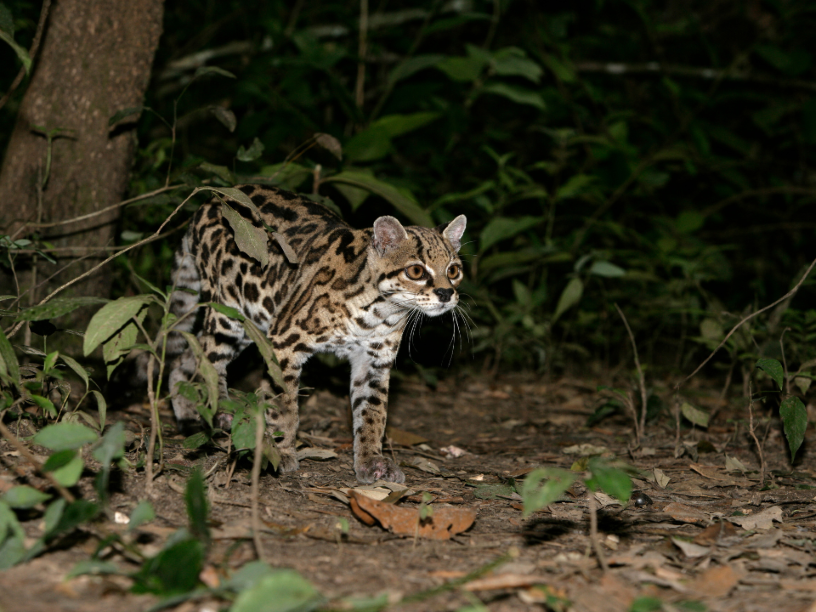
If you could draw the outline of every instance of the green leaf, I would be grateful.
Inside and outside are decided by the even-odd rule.
[[[107,406],[106,401],[104,397],[101,392],[95,390],[91,391],[96,399],[97,403],[97,407],[99,414],[99,427],[100,431],[104,429],[106,420],[106,412]]]
[[[51,496],[41,492],[27,485],[21,485],[10,488],[0,499],[0,500],[12,508],[23,509],[27,509],[49,500]]]
[[[270,341],[267,337],[253,322],[248,319],[241,320],[241,322],[251,342],[255,344],[262,356],[267,366],[268,372],[279,388],[286,390],[287,386],[283,379],[283,375],[272,345]]]
[[[137,115],[141,114],[145,107],[143,106],[138,106],[134,107],[130,107],[117,111],[114,115],[109,118],[108,122],[108,126],[111,127],[123,119],[130,116]]]
[[[708,413],[695,407],[688,402],[684,402],[681,406],[681,412],[684,417],[694,424],[704,428],[708,428],[709,417]]]
[[[73,458],[66,464],[61,467],[54,469],[52,475],[63,487],[71,487],[77,484],[82,474],[84,467],[84,463],[80,455],[74,451],[62,451],[74,454]]]
[[[320,146],[328,151],[338,160],[342,161],[343,155],[343,149],[339,140],[330,134],[326,133],[316,133],[314,136],[315,142]]]
[[[187,437],[182,443],[183,448],[188,449],[195,449],[200,447],[207,443],[211,439],[212,435],[206,431],[198,432]]]
[[[57,417],[57,412],[53,402],[49,399],[39,395],[34,394],[30,394],[29,398],[32,402],[38,406],[50,416],[53,417]]]
[[[307,612],[315,609],[322,603],[322,598],[312,584],[295,571],[288,569],[281,569],[261,578],[253,587],[240,593],[231,607],[229,612]]]
[[[218,75],[234,79],[238,78],[234,74],[218,67],[212,66],[199,66],[196,70],[192,79],[196,79],[203,76],[212,75]]]
[[[7,538],[0,548],[0,570],[9,569],[24,559],[26,555],[26,551],[23,536],[19,536],[15,534],[14,536]]]
[[[604,460],[596,457],[589,460],[589,470],[591,474],[591,482],[587,481],[587,486],[591,488],[597,487],[609,495],[617,499],[623,504],[627,503],[630,497],[632,489],[632,482],[630,477],[624,470],[617,467],[611,466]]]
[[[87,371],[77,361],[70,357],[66,355],[60,355],[60,359],[72,370],[77,374],[84,383],[87,391],[89,384],[89,379]]]
[[[225,588],[238,592],[242,592],[255,586],[264,577],[274,574],[274,570],[266,563],[261,561],[253,561],[244,565],[229,578],[224,584]]]
[[[473,82],[479,77],[487,63],[484,58],[471,56],[469,57],[447,57],[435,63],[435,67],[442,71],[451,79],[458,82]]]
[[[486,84],[479,90],[479,94],[491,94],[501,96],[515,103],[532,106],[542,111],[546,110],[546,105],[542,96],[539,92],[508,83],[492,81]]]
[[[541,66],[534,61],[528,58],[523,50],[516,47],[509,47],[498,50],[494,53],[493,62],[493,69],[498,76],[518,76],[538,84],[543,73]]]
[[[98,434],[88,427],[79,423],[71,422],[60,423],[48,425],[38,432],[33,438],[34,443],[38,444],[55,451],[59,451],[79,448],[86,444],[94,442],[98,439]]]
[[[349,203],[352,211],[356,211],[363,202],[369,197],[370,193],[368,190],[339,183],[334,186],[346,199]]]
[[[56,318],[72,312],[77,309],[85,306],[109,303],[107,299],[91,297],[77,297],[75,298],[55,298],[46,303],[24,309],[17,316],[15,321],[31,321],[48,320]]]
[[[235,183],[235,178],[231,170],[227,166],[213,164],[208,162],[202,162],[199,166],[200,170],[210,173],[218,177],[224,181],[231,184]]]
[[[480,253],[484,253],[490,246],[508,238],[510,238],[527,231],[542,223],[546,219],[543,217],[522,216],[513,218],[507,217],[495,217],[485,226],[480,235],[480,242],[479,249]]]
[[[134,593],[153,593],[165,596],[169,595],[187,593],[197,587],[199,583],[198,577],[202,569],[205,554],[203,542],[192,539],[184,539],[170,545],[158,553],[155,557],[148,559],[132,577],[135,583],[132,589]]]
[[[577,478],[575,473],[558,468],[538,468],[526,475],[522,488],[521,495],[523,499],[524,518],[558,500]]]
[[[206,108],[210,113],[232,133],[235,129],[237,125],[237,120],[234,112],[219,105],[211,105]]]
[[[441,61],[445,58],[445,56],[436,54],[429,54],[425,55],[420,55],[406,59],[395,67],[390,73],[388,78],[390,86],[399,81],[408,77],[419,71],[436,66]]]
[[[402,193],[394,186],[364,173],[353,171],[346,171],[325,179],[323,183],[342,183],[365,189],[389,202],[393,207],[403,214],[415,224],[428,227],[435,225],[429,214],[421,208],[415,201]]]
[[[607,261],[594,261],[589,270],[589,274],[591,274],[607,278],[615,278],[623,276],[627,273],[625,270]]]
[[[135,315],[134,320],[129,321],[108,339],[102,344],[103,354],[103,358],[106,365],[106,369],[108,380],[117,366],[123,362],[126,355],[132,351],[134,346],[137,342],[140,329],[137,323],[142,324],[147,314],[147,309],[143,309]]]
[[[202,475],[200,469],[195,469],[188,480],[185,492],[185,500],[189,523],[189,529],[191,534],[195,537],[208,542],[210,536],[207,522],[209,509],[207,503],[206,486]]]
[[[120,421],[114,424],[103,436],[100,444],[92,452],[93,457],[105,467],[109,466],[111,462],[124,456],[125,444],[126,440],[124,430],[124,422]]]
[[[54,452],[46,461],[43,465],[43,471],[54,471],[68,465],[72,460],[78,456],[76,450],[72,449],[66,449],[66,450]]]
[[[27,50],[17,44],[11,35],[5,31],[0,30],[0,40],[2,40],[9,44],[19,58],[25,69],[26,73],[30,74],[32,61]]]
[[[49,535],[51,537],[72,530],[79,525],[91,520],[96,516],[99,511],[99,506],[95,503],[81,499],[72,503],[67,506],[59,519],[59,522]]]
[[[561,295],[557,304],[556,309],[550,323],[554,323],[565,311],[574,306],[580,301],[583,293],[583,283],[580,278],[574,277],[568,282]]]
[[[784,430],[791,454],[791,462],[793,462],[796,454],[804,439],[808,421],[807,409],[801,400],[798,397],[792,396],[784,399],[780,406],[780,415],[783,422]]]
[[[297,191],[298,187],[307,179],[313,176],[312,170],[296,163],[288,162],[263,167],[259,172],[260,176],[269,177],[269,181],[291,191]]]
[[[83,575],[114,575],[122,573],[114,562],[98,559],[90,559],[77,562],[64,578],[68,579]]]
[[[216,302],[208,302],[207,305],[212,308],[218,312],[238,321],[244,321],[245,319],[244,315],[238,310],[232,307],[227,306]]]
[[[577,174],[569,178],[566,183],[560,186],[555,196],[555,200],[558,201],[574,197],[586,191],[586,189],[596,181],[598,177],[584,174]]]
[[[198,364],[198,369],[207,386],[209,410],[199,405],[195,406],[210,428],[212,428],[212,419],[218,408],[218,401],[220,393],[219,384],[219,376],[213,365],[205,354],[196,336],[187,332],[180,332],[187,342],[189,347],[196,357]]]
[[[199,188],[203,191],[211,191],[226,196],[247,207],[260,217],[260,212],[257,207],[246,194],[237,188],[223,187],[208,187]]]
[[[264,150],[264,146],[260,140],[256,136],[248,149],[246,149],[242,146],[240,146],[236,155],[238,160],[244,162],[250,162],[260,158]]]
[[[236,245],[241,251],[259,262],[262,268],[266,268],[269,262],[268,241],[268,234],[264,228],[255,226],[249,221],[240,215],[225,202],[222,206],[222,214],[232,228]]]
[[[369,129],[382,130],[390,138],[396,137],[415,130],[439,118],[442,113],[434,112],[420,112],[411,114],[396,114],[385,116],[372,123]]]
[[[232,428],[232,442],[236,450],[241,450],[254,449],[255,445],[256,431],[256,422],[254,418],[250,418],[241,421]]]
[[[12,347],[1,327],[0,330],[0,374],[9,376],[15,384],[20,385],[20,374],[19,363]]]
[[[778,360],[770,358],[764,358],[757,361],[756,367],[766,372],[777,384],[781,391],[783,387],[784,371],[782,365]]]
[[[348,160],[360,162],[369,162],[381,159],[390,153],[393,149],[390,137],[384,128],[378,128],[370,127],[359,132],[346,142],[344,149]]]
[[[675,221],[675,226],[678,232],[685,234],[692,234],[704,225],[706,218],[700,211],[688,210],[679,213]]]
[[[59,524],[65,510],[67,503],[65,499],[60,498],[49,504],[44,514],[43,520],[44,524],[44,533],[46,538],[49,538],[51,534]],[[2,528],[0,528],[0,533],[2,533]]]
[[[155,297],[148,295],[138,295],[130,297],[124,297],[106,304],[92,317],[85,334],[83,345],[83,352],[86,357],[103,342],[107,340],[134,317],[148,304],[156,301]]]
[[[155,512],[151,503],[147,500],[143,500],[136,506],[130,516],[130,520],[128,524],[127,530],[132,531],[136,529],[140,526],[155,519]]]

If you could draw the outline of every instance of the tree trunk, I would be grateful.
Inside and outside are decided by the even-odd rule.
[[[120,201],[126,191],[135,143],[132,129],[109,128],[108,119],[121,109],[141,105],[161,32],[163,0],[55,0],[40,55],[17,118],[0,173],[0,226],[5,226],[1,233],[29,237],[34,230],[22,228],[23,222],[56,222],[92,212]],[[97,247],[111,244],[117,211],[83,221],[42,231],[41,235],[58,247],[70,246]],[[62,253],[56,266],[40,259],[35,272],[20,270],[18,281],[23,292],[39,277],[40,282],[78,256]],[[67,294],[107,296],[110,284],[110,271],[103,269],[75,285]],[[96,256],[76,262],[35,294],[41,300],[50,290],[90,269],[100,258]],[[11,275],[0,279],[0,293],[16,293],[16,284]],[[33,130],[61,130],[51,145],[51,161],[47,162],[48,148],[46,136]],[[20,306],[31,304],[31,293],[22,300]],[[57,323],[64,328],[65,318]]]

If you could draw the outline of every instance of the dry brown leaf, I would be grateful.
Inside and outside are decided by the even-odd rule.
[[[672,502],[665,507],[663,511],[671,516],[676,521],[685,523],[700,524],[708,524],[710,521],[710,516],[692,507],[676,502]]]
[[[368,498],[353,490],[349,494],[352,510],[357,517],[367,524],[371,525],[375,519],[385,528],[396,534],[412,536],[416,535],[423,538],[448,540],[452,536],[467,530],[474,523],[476,516],[475,511],[469,508],[441,507],[434,507],[432,515],[420,521],[419,508],[407,508],[385,503]]]
[[[666,475],[662,470],[655,467],[653,471],[656,483],[661,487],[659,488],[665,489],[668,484],[672,479]]]
[[[725,539],[737,537],[738,533],[735,527],[729,521],[723,521],[711,525],[695,537],[693,542],[699,545],[706,546],[722,542]]]
[[[739,525],[744,529],[749,530],[760,529],[765,530],[772,529],[774,521],[782,523],[782,509],[778,506],[773,506],[762,511],[756,514],[742,517],[728,517],[728,520]]]
[[[672,537],[671,540],[684,554],[687,558],[695,558],[707,555],[712,551],[709,547],[700,546],[691,542]]]
[[[423,457],[415,456],[404,462],[402,462],[402,465],[410,466],[425,472],[435,474],[441,473],[439,467],[431,461]]]
[[[426,438],[413,433],[390,426],[386,427],[386,434],[388,438],[390,438],[393,443],[404,446],[412,446],[424,443],[428,441]]]
[[[693,582],[692,592],[707,597],[725,597],[736,585],[739,580],[740,575],[729,566],[717,566],[709,569],[697,577]]]

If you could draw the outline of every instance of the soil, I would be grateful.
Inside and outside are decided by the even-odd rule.
[[[492,612],[523,610],[626,611],[639,599],[639,610],[704,610],[752,612],[816,610],[814,453],[803,447],[794,469],[778,421],[760,427],[768,476],[761,486],[758,455],[744,423],[747,408],[741,400],[720,401],[720,390],[690,385],[684,397],[715,415],[707,430],[677,425],[670,409],[649,425],[637,450],[630,417],[622,412],[587,428],[587,418],[606,400],[591,381],[568,379],[548,382],[522,375],[489,381],[471,377],[441,380],[435,388],[408,377],[393,384],[389,409],[390,453],[403,467],[409,489],[396,505],[417,510],[423,503],[422,492],[430,492],[435,513],[448,508],[476,515],[472,527],[445,540],[402,535],[362,522],[343,499],[358,484],[353,476],[347,399],[321,389],[302,401],[301,428],[303,446],[334,450],[338,456],[323,460],[302,459],[298,473],[261,475],[262,552],[272,566],[297,569],[327,598],[329,609],[349,609],[343,599],[387,595],[393,611],[453,610],[482,604]],[[176,529],[187,524],[183,488],[189,471],[198,464],[208,475],[212,544],[205,573],[210,585],[257,557],[250,534],[250,462],[236,463],[213,446],[189,452],[174,432],[171,413],[163,407],[167,430],[165,470],[156,478],[152,499],[158,517],[139,529],[138,547],[153,555]],[[156,596],[131,594],[129,578],[118,576],[64,577],[74,565],[97,551],[99,529],[123,532],[125,527],[109,521],[80,529],[32,561],[0,573],[0,612],[78,610],[85,612],[146,610],[159,601]],[[525,519],[520,494],[522,478],[538,465],[569,468],[588,451],[617,457],[642,470],[634,480],[634,501],[624,507],[600,493],[592,504],[599,508],[597,543],[609,568],[600,567],[591,538],[589,492],[577,482],[561,500]],[[118,473],[111,508],[128,516],[146,492],[143,470]],[[48,488],[5,440],[0,445],[3,488],[20,481]],[[135,439],[128,456],[136,462],[143,427],[149,422],[147,406],[138,403],[108,417],[125,420]],[[170,607],[182,611],[227,609],[229,602],[206,598]],[[41,514],[34,512],[23,522],[29,536],[41,534]],[[90,472],[74,490],[79,496],[94,497]],[[112,550],[105,556],[128,572],[137,568]],[[655,390],[669,408],[675,404],[670,386]],[[767,412],[756,406],[757,420]]]

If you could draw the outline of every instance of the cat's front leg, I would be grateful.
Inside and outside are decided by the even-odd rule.
[[[390,371],[394,351],[380,345],[376,349],[369,347],[362,348],[353,354],[350,359],[352,370],[350,396],[352,407],[354,443],[354,466],[357,479],[363,483],[371,483],[377,480],[383,480],[400,483],[404,482],[405,476],[392,460],[382,456],[382,440],[385,432]]]

